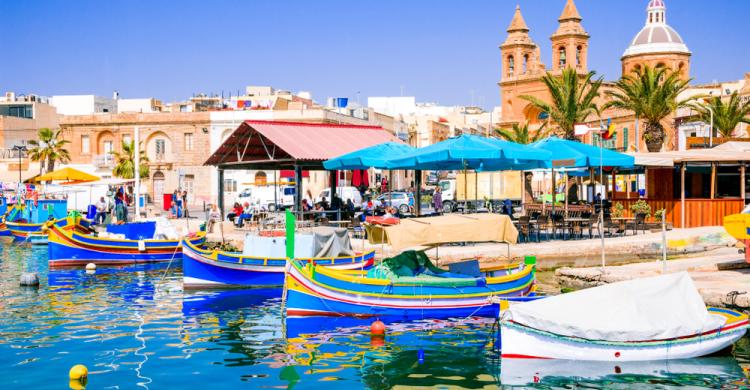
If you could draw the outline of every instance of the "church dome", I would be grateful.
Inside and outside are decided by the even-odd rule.
[[[656,53],[683,53],[690,54],[690,51],[678,33],[670,26],[666,22],[666,8],[663,0],[652,0],[648,3],[646,24],[632,41],[630,45],[625,51],[623,57],[643,54]]]

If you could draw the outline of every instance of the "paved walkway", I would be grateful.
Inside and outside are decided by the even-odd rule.
[[[746,311],[750,310],[750,264],[744,263],[744,255],[738,253],[737,248],[723,248],[710,251],[701,256],[677,260],[667,260],[665,269],[667,273],[685,271],[689,272],[705,302],[710,306],[741,308]],[[561,268],[555,271],[555,277],[560,286],[577,289],[589,287],[625,280],[658,275],[662,273],[663,263],[654,261],[642,263],[606,267],[604,271],[600,268]]]

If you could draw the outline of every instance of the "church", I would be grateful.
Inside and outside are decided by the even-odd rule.
[[[583,19],[579,13],[573,0],[567,0],[558,21],[558,28],[550,38],[552,50],[550,69],[541,61],[539,46],[529,37],[529,28],[522,15],[521,8],[517,7],[507,31],[507,39],[499,46],[502,57],[502,74],[499,84],[501,96],[502,117],[497,125],[503,128],[509,127],[514,123],[529,123],[531,129],[536,129],[546,121],[546,114],[539,111],[520,96],[529,95],[545,100],[550,100],[547,88],[541,79],[547,72],[558,76],[565,68],[573,68],[583,76],[589,72],[587,61],[590,36],[582,24]],[[647,6],[645,24],[625,49],[621,58],[622,74],[627,74],[644,66],[668,68],[678,73],[683,80],[689,78],[691,52],[678,33],[667,22],[666,6],[663,0],[650,0]],[[609,108],[601,114],[603,119],[611,118],[617,130],[617,137],[605,142],[605,146],[619,150],[645,150],[645,145],[639,134],[635,118],[631,112]],[[672,118],[666,118],[664,125],[668,135],[664,145],[667,150],[676,148],[676,132]],[[605,91],[614,87],[613,83],[604,82],[600,91],[600,104],[605,102]],[[599,118],[589,118],[589,124],[593,127],[599,127]]]

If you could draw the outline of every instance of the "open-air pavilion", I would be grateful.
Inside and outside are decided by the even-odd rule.
[[[294,171],[295,195],[295,210],[300,210],[302,195],[302,170],[324,170],[323,161],[385,142],[401,142],[391,133],[378,126],[370,126],[322,123],[318,124],[276,121],[257,121],[249,120],[242,123],[217,149],[204,164],[218,167],[219,205],[223,216],[225,209],[223,200],[224,170],[262,169],[275,170],[290,170]],[[330,171],[332,194],[336,191],[337,179],[337,171]]]

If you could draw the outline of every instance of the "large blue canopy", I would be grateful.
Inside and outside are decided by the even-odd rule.
[[[590,145],[575,141],[567,140],[556,137],[550,137],[543,140],[538,141],[529,145],[532,148],[539,150],[545,150],[552,153],[552,158],[546,161],[544,168],[552,168],[594,167],[605,166],[612,167],[632,167],[634,164],[634,157],[626,154],[606,149],[601,150],[600,147]]]
[[[335,158],[327,160],[323,164],[324,168],[330,170],[356,170],[372,168],[384,169],[388,168],[387,164],[390,159],[406,154],[416,149],[403,143],[387,142],[358,150]]]
[[[428,170],[457,170],[464,169],[489,171],[496,170],[528,169],[537,167],[552,156],[549,152],[505,141],[472,135],[464,134],[414,151],[403,156],[392,159],[387,166],[391,169]]]

